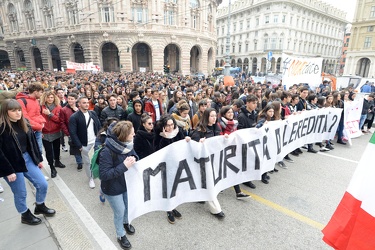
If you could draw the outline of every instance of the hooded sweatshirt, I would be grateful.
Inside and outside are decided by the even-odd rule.
[[[141,124],[141,117],[144,112],[144,105],[142,101],[140,100],[136,100],[132,103],[133,107],[133,110],[135,110],[134,107],[134,106],[136,103],[140,103],[142,106],[141,112],[140,114],[134,113],[136,112],[134,111],[128,115],[127,120],[133,123],[134,131],[136,134]]]

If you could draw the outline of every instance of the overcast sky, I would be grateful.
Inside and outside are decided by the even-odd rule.
[[[354,16],[355,8],[357,1],[358,0],[322,0],[322,2],[325,2],[333,6],[346,12],[347,12],[347,16],[346,16],[348,21],[352,22]],[[225,6],[228,4],[229,0],[223,0],[223,2],[220,6],[220,7]],[[232,4],[233,3],[237,0],[231,0]]]

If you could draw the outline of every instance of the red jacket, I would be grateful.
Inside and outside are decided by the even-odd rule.
[[[49,116],[42,113],[42,115],[45,119],[46,121],[45,125],[42,130],[42,133],[45,134],[51,134],[56,133],[61,131],[60,120],[60,116],[61,106],[59,105],[53,109],[51,113],[54,115],[50,116]],[[42,110],[47,109],[45,105],[43,105],[42,108]]]
[[[64,107],[63,107],[60,112],[60,123],[61,129],[64,133],[66,136],[70,136],[69,129],[69,120],[72,114],[76,112],[68,105]]]
[[[42,116],[41,112],[41,108],[39,102],[39,101],[25,93],[19,92],[16,96],[17,101],[20,103],[22,110],[23,116],[27,119],[28,119],[33,130],[34,131],[42,131],[43,126],[46,121],[44,117]],[[24,98],[26,102],[26,107],[25,105],[21,98]]]
[[[156,117],[155,108],[152,102],[152,99],[151,99],[145,103],[145,108],[144,110],[149,113],[149,114],[151,117],[154,123],[156,121]],[[160,115],[161,117],[163,113],[163,109],[161,103],[159,99],[157,99],[159,105]]]

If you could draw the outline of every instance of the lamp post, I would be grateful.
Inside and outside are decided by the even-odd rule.
[[[231,9],[231,0],[229,0],[228,5],[228,12],[227,25],[227,29],[226,46],[226,53],[225,62],[224,74],[225,76],[229,76],[230,74],[230,27]]]

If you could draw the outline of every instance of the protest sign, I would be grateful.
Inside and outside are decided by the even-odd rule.
[[[160,210],[169,211],[186,202],[203,201],[213,200],[220,191],[237,184],[252,180],[260,180],[263,173],[272,170],[276,162],[282,160],[285,155],[295,149],[307,143],[320,142],[334,137],[340,119],[341,109],[328,108],[319,110],[305,111],[298,115],[292,115],[287,120],[269,122],[259,129],[254,128],[238,130],[227,137],[219,136],[207,139],[204,143],[182,140],[174,143],[141,160],[125,173],[128,192],[128,209],[129,223],[135,218],[148,212]]]
[[[362,133],[360,129],[359,128],[359,124],[363,106],[363,98],[359,99],[355,99],[354,101],[348,101],[344,102],[344,136],[348,141],[350,145],[352,144],[351,139],[354,138],[359,137]]]

